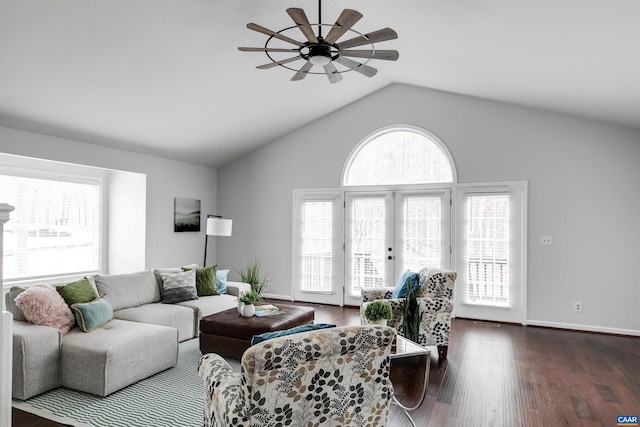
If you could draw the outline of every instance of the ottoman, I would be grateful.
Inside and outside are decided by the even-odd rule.
[[[74,328],[62,338],[61,367],[62,386],[100,396],[106,396],[124,387],[176,365],[178,357],[178,330],[169,327],[115,319],[89,333],[84,332],[78,328]]]
[[[259,317],[255,316],[247,318],[240,316],[236,308],[231,309],[202,318],[200,322],[200,349],[203,354],[210,353],[216,353],[224,357],[228,357],[240,360],[244,351],[249,348],[252,337],[258,334],[288,329],[297,326],[314,323],[314,309],[310,307],[277,304],[278,308],[286,313],[271,316]]]

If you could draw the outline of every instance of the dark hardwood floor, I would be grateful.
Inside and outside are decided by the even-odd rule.
[[[454,319],[447,360],[438,360],[436,348],[432,348],[428,395],[421,407],[412,413],[417,426],[498,426],[546,426],[615,426],[617,415],[640,415],[640,338],[587,333],[508,324],[495,325],[464,319]],[[359,310],[354,307],[339,307],[299,303],[315,307],[316,322],[344,325],[359,324]],[[399,399],[407,405],[417,400],[420,391],[416,379],[394,384]],[[14,410],[13,426],[52,427],[60,425]],[[391,406],[389,427],[404,427],[410,424],[397,407]]]

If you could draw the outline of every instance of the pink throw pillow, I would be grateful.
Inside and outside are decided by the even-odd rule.
[[[52,286],[44,284],[40,284],[28,288],[15,298],[16,305],[22,310],[27,321],[32,324],[47,326],[59,329],[64,336],[76,322],[73,314],[61,295]]]

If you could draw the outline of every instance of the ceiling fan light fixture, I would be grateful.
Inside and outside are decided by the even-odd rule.
[[[315,46],[311,46],[309,50],[309,54],[307,59],[311,64],[320,66],[324,66],[329,64],[332,60],[329,46],[317,45]]]

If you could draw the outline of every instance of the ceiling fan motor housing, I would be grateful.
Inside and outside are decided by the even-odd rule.
[[[318,65],[322,66],[326,65],[332,61],[331,49],[328,44],[313,44],[308,46],[309,52],[305,58],[314,65]]]

